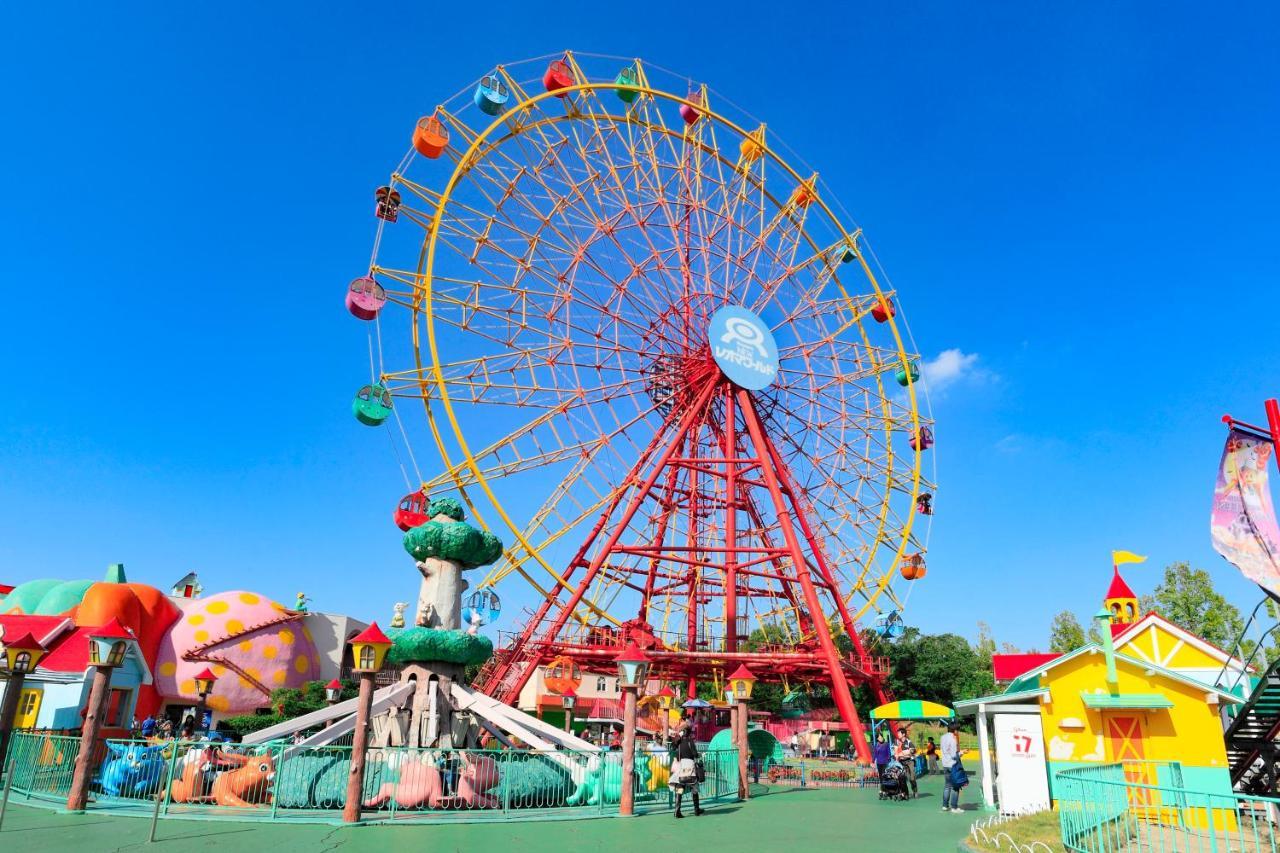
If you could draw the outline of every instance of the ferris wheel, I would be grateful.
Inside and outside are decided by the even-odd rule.
[[[509,702],[538,665],[557,658],[598,665],[631,640],[649,652],[661,677],[694,681],[747,661],[765,677],[881,685],[884,673],[860,646],[857,623],[902,608],[908,584],[923,576],[933,489],[924,466],[934,439],[914,354],[897,299],[860,230],[851,225],[814,173],[785,158],[765,127],[706,87],[636,60],[567,54],[498,66],[423,116],[413,129],[411,150],[376,194],[377,234],[368,272],[350,283],[346,305],[369,324],[370,380],[352,403],[357,419],[386,428],[411,487],[394,514],[404,530],[419,523],[429,497],[460,496],[475,524],[500,532],[509,550],[479,584],[490,619],[498,612],[493,589],[527,588],[535,606],[481,675],[480,687]],[[846,690],[833,690],[845,719],[855,715]],[[425,480],[417,468],[427,446],[433,458]]]

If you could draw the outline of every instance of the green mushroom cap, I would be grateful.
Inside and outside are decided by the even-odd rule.
[[[431,516],[444,515],[455,520],[446,522],[440,521],[429,521],[410,530],[403,536],[403,544],[406,551],[418,561],[435,558],[453,561],[468,569],[490,564],[496,561],[503,554],[503,545],[500,539],[490,532],[480,530],[463,521],[464,514],[459,503],[450,497],[432,501],[428,507],[427,514]]]

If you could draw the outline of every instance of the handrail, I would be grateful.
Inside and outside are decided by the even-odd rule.
[[[1228,654],[1230,658],[1240,660],[1244,663],[1234,681],[1229,686],[1225,683],[1230,665],[1230,659],[1226,660],[1214,683],[1230,692],[1238,686],[1242,678],[1246,677],[1256,657],[1264,648],[1264,641],[1280,627],[1280,621],[1276,621],[1261,637],[1246,661],[1241,654],[1241,649],[1250,629],[1258,618],[1259,611],[1270,603],[1276,603],[1269,593],[1256,605]]]

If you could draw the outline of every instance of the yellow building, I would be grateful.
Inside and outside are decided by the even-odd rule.
[[[997,772],[987,745],[989,720],[1004,713],[1036,714],[1040,719],[1046,770],[1052,792],[1054,775],[1068,768],[1125,762],[1124,776],[1131,781],[1230,796],[1232,788],[1223,735],[1222,710],[1225,704],[1241,702],[1241,698],[1216,686],[1222,669],[1239,672],[1242,662],[1153,613],[1137,618],[1136,599],[1117,574],[1097,620],[1103,624],[1103,640],[1053,658],[1045,656],[1011,682],[1004,693],[955,703],[957,714],[977,716],[983,766],[983,800],[994,807]]]

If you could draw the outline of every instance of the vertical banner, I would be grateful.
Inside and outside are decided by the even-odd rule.
[[[1216,484],[1211,519],[1211,535],[1215,550],[1252,581],[1280,595],[1280,534],[1268,485],[1268,464],[1274,449],[1271,440],[1233,428],[1229,433],[1222,457]]]

